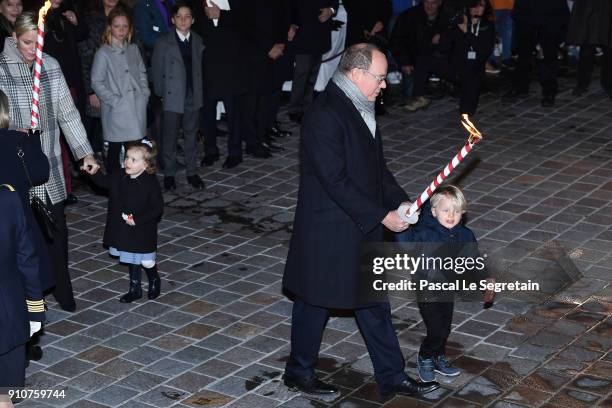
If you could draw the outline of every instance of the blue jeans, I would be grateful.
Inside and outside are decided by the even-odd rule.
[[[413,74],[407,74],[403,72],[402,73],[402,92],[401,97],[402,101],[408,101],[413,95]]]
[[[502,49],[502,61],[505,61],[511,58],[512,44],[513,20],[512,22],[511,14],[512,10],[502,9],[504,10],[495,10],[495,27],[498,35],[501,41]]]

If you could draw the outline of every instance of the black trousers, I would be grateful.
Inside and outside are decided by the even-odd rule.
[[[120,158],[121,151],[123,146],[124,146],[124,142],[108,142],[108,148],[106,160],[106,170],[109,175],[121,170],[122,164]]]
[[[23,387],[25,383],[26,354],[25,345],[21,345],[8,352],[0,355],[0,391],[4,388],[14,388]]]
[[[587,88],[590,84],[595,61],[596,45],[581,45],[578,64],[577,79],[577,86],[580,87]],[[600,82],[603,89],[608,90],[612,90],[612,53],[609,47],[601,47],[603,51],[601,74]]]
[[[454,306],[454,302],[432,302],[418,302],[418,306],[425,325],[427,330],[427,334],[421,345],[419,354],[423,358],[431,358],[445,354],[446,343],[451,331],[451,326]]]
[[[68,232],[65,214],[64,201],[56,204],[50,205],[51,210],[56,223],[56,230],[53,241],[47,241],[47,247],[55,277],[55,286],[52,293],[58,303],[64,308],[73,308],[75,303],[71,281],[68,269]]]
[[[85,114],[84,121],[84,125],[86,129],[89,141],[95,153],[103,152],[103,137],[101,119],[98,117],[93,117]]]
[[[297,54],[295,57],[295,63],[290,100],[287,110],[291,114],[297,114],[305,112],[308,105],[312,102],[314,94],[314,89],[321,63],[322,55],[307,55]]]
[[[247,147],[255,147],[260,146],[265,141],[265,137],[270,128],[270,119],[273,99],[272,92],[261,92],[251,91],[242,96],[242,107],[241,112],[243,117],[242,124],[244,130],[243,134]]]
[[[387,303],[368,308],[354,310],[355,315],[359,328],[364,339],[374,367],[375,377],[381,393],[390,393],[394,387],[408,378],[404,370],[405,362],[391,320],[390,305]],[[314,368],[317,362],[322,337],[329,315],[328,309],[308,304],[298,298],[294,303],[292,313],[291,346],[291,352],[285,368],[285,375],[294,378],[312,378],[314,374]]]
[[[447,59],[433,56],[418,56],[413,76],[414,80],[413,95],[416,97],[425,95],[429,75],[432,73],[458,84],[461,88],[460,99],[460,113],[464,114],[472,115],[476,112],[484,78],[484,67],[467,65],[458,69],[451,64]]]
[[[225,97],[221,98],[226,112],[227,117],[229,134],[227,143],[228,147],[228,155],[238,157],[242,157],[242,141],[240,125],[241,118],[239,110],[239,96],[235,95]],[[209,155],[218,154],[217,139],[216,114],[216,108],[218,99],[210,98],[204,98],[204,105],[201,110],[201,123],[200,121],[201,130],[205,140],[205,155]]]
[[[543,95],[556,95],[558,87],[557,79],[558,59],[558,47],[563,33],[562,28],[556,24],[546,24],[536,25],[521,23],[516,23],[515,25],[518,56],[517,68],[513,80],[513,88],[519,92],[524,93],[529,92],[529,85],[533,59],[533,52],[538,41],[542,48],[544,58],[541,62],[539,76]]]

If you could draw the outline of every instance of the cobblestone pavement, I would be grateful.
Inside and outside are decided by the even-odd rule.
[[[288,390],[280,380],[289,349],[291,303],[281,293],[281,280],[296,199],[298,181],[297,134],[283,141],[287,151],[267,161],[248,159],[236,169],[222,170],[219,161],[213,168],[202,170],[208,189],[197,193],[182,184],[176,194],[166,194],[165,216],[160,226],[159,265],[163,277],[162,296],[155,301],[142,300],[126,305],[116,299],[128,289],[127,268],[114,262],[101,246],[106,200],[82,186],[77,191],[80,203],[68,209],[70,236],[70,266],[78,307],[76,314],[62,313],[49,298],[48,322],[42,340],[44,358],[29,365],[26,381],[31,388],[65,390],[64,399],[26,400],[18,406],[123,407],[355,407],[571,407],[612,406],[612,285],[612,150],[612,102],[599,90],[574,100],[566,82],[554,109],[542,109],[534,89],[531,97],[516,104],[502,104],[496,93],[483,96],[477,124],[486,137],[451,179],[463,186],[471,204],[468,224],[479,238],[481,247],[507,276],[547,278],[570,276],[576,281],[548,300],[500,297],[494,307],[484,310],[479,303],[457,303],[448,350],[462,374],[423,398],[381,398],[373,381],[371,363],[353,317],[333,317],[325,330],[318,372],[343,390],[336,400],[313,399]],[[435,101],[428,110],[409,115],[396,107],[380,120],[389,166],[412,197],[419,193],[465,141],[466,133],[460,128],[455,101]],[[400,298],[392,298],[393,317],[410,374],[415,375],[415,353],[425,332],[415,304]]]

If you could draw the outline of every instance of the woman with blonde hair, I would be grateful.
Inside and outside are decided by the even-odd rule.
[[[109,13],[102,45],[95,55],[91,74],[91,85],[101,103],[101,113],[103,137],[109,144],[107,159],[107,172],[112,173],[121,168],[120,154],[124,143],[142,139],[146,133],[146,108],[150,92],[148,86],[146,69],[138,48],[132,41],[133,28],[129,14],[123,8],[115,7]]]
[[[99,166],[95,160],[78,112],[75,106],[61,69],[57,60],[43,52],[39,100],[39,118],[38,126],[42,150],[48,159],[50,170],[49,178],[47,182],[32,189],[30,193],[47,202],[55,220],[56,228],[53,237],[48,238],[47,244],[55,275],[56,285],[53,293],[61,308],[67,311],[75,311],[76,307],[68,270],[68,232],[64,211],[64,202],[67,196],[62,164],[60,141],[60,127],[75,158],[83,161],[83,168],[92,175],[98,170]],[[33,72],[37,34],[37,15],[33,13],[24,13],[17,18],[13,35],[5,40],[4,50],[0,55],[0,87],[8,96],[10,108],[10,129],[27,129],[31,127],[31,111]]]

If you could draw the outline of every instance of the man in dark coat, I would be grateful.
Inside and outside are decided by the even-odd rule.
[[[292,0],[292,6],[291,15],[292,23],[297,29],[292,47],[295,54],[295,64],[290,101],[287,108],[290,120],[300,123],[307,106],[312,102],[314,89],[320,66],[322,55],[331,48],[332,15],[338,10],[338,0]]]
[[[26,219],[22,202],[12,186],[4,184],[0,188],[0,266],[0,328],[0,386],[10,388],[24,387],[25,378],[25,344],[34,332],[39,330],[45,318],[44,305],[39,275],[39,264],[30,224]]]
[[[602,87],[607,94],[612,98],[612,53],[609,49],[612,45],[612,2],[608,0],[577,0],[574,4],[571,12],[567,39],[567,43],[580,46],[580,51],[577,74],[577,84],[573,92],[574,96],[579,96],[587,92],[591,80],[595,59],[596,47],[599,46],[603,52],[600,83]]]
[[[407,229],[409,225],[400,219],[396,208],[409,199],[387,167],[384,159],[381,138],[374,115],[374,102],[385,82],[387,63],[384,54],[371,44],[358,44],[346,50],[331,81],[306,114],[301,131],[300,156],[300,184],[293,232],[283,280],[284,288],[295,296],[292,315],[291,354],[286,365],[284,383],[291,388],[314,394],[334,394],[338,389],[317,379],[314,372],[323,331],[331,308],[353,310],[373,362],[376,380],[381,394],[400,393],[414,395],[430,392],[438,387],[438,383],[419,383],[409,378],[404,371],[404,360],[391,320],[389,301],[371,303],[358,295],[364,283],[360,276],[359,258],[361,244],[368,242],[382,242],[384,226],[395,232]]]
[[[563,38],[563,33],[568,21],[569,11],[566,0],[516,0],[513,12],[513,16],[515,23],[516,37],[518,53],[518,65],[513,77],[513,88],[505,97],[511,99],[528,96],[529,90],[530,75],[533,57],[533,51],[538,41],[542,48],[544,56],[540,69],[540,81],[543,96],[541,104],[545,107],[550,107],[554,106],[556,94],[558,89],[557,77],[558,55],[558,47]]]
[[[276,115],[276,111],[271,112],[274,108],[273,97],[280,84],[276,77],[279,69],[279,64],[286,50],[290,21],[290,0],[250,0],[243,3],[241,13],[243,21],[242,26],[244,30],[247,47],[246,62],[250,69],[248,75],[248,91],[243,97],[242,108],[244,137],[248,153],[258,151],[269,154],[268,148],[264,146],[268,132]]]
[[[223,168],[232,168],[242,162],[242,138],[240,126],[240,118],[239,97],[246,92],[247,86],[246,65],[243,59],[245,54],[243,33],[240,27],[239,8],[242,2],[247,0],[228,0],[230,9],[222,10],[213,2],[208,4],[206,1],[192,0],[192,8],[195,21],[192,28],[203,40],[205,48],[203,61],[204,93],[204,100],[201,121],[201,128],[205,141],[205,156],[202,162],[204,166],[209,166],[219,159],[219,150],[217,146],[216,107],[218,101],[222,101],[227,115],[227,121],[229,134],[227,143],[228,149],[228,155],[224,163]]]

